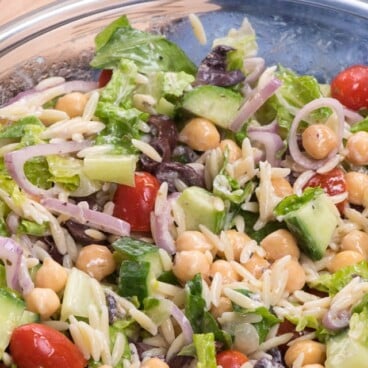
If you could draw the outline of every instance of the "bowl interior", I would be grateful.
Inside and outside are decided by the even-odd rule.
[[[368,4],[360,1],[326,0],[322,2],[315,0],[212,0],[186,0],[172,1],[166,0],[144,1],[91,0],[82,2],[66,1],[59,4],[41,9],[0,28],[0,54],[2,67],[0,71],[0,105],[4,103],[18,92],[32,87],[40,80],[48,76],[61,75],[68,79],[92,79],[97,73],[89,68],[89,62],[93,54],[94,38],[96,33],[119,15],[126,14],[135,27],[164,33],[186,51],[197,64],[209,50],[213,39],[226,34],[229,29],[240,25],[244,17],[248,17],[256,32],[259,46],[259,55],[265,58],[268,66],[279,63],[300,73],[309,73],[314,75],[321,81],[327,81],[342,68],[352,64],[368,64]],[[199,15],[204,26],[209,42],[204,46],[200,45],[194,35],[187,17],[191,12]]]

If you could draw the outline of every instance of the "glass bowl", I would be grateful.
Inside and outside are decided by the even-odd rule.
[[[141,1],[137,0],[92,0],[74,1],[70,0],[55,3],[32,12],[0,27],[0,56],[1,60],[0,81],[0,106],[18,92],[30,88],[45,77],[59,75],[69,79],[94,79],[97,73],[89,68],[89,62],[93,53],[94,37],[97,32],[119,15],[126,14],[134,26],[141,29],[165,33],[169,38],[176,42],[198,63],[210,49],[212,38],[226,34],[229,28],[239,26],[244,17],[248,17],[256,32],[260,49],[259,54],[266,59],[267,65],[279,63],[300,73],[311,73],[321,81],[327,81],[342,68],[354,63],[368,64],[368,3],[355,0],[246,0],[180,0],[176,1],[164,0]],[[204,47],[196,40],[187,17],[188,13],[195,13],[200,16],[209,41]]]

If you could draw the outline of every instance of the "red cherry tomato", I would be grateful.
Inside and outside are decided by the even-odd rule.
[[[48,326],[35,323],[19,326],[13,331],[10,342],[10,352],[13,359],[18,368],[53,368],[57,367],[70,368],[84,368],[88,363],[74,343],[60,332]]]
[[[99,76],[98,84],[100,89],[101,88],[103,87],[110,81],[112,74],[112,70],[107,69],[103,69],[105,70],[102,70]]]
[[[356,110],[363,108],[368,108],[368,66],[362,65],[354,65],[338,73],[331,83],[331,96],[339,100],[342,104],[351,109]]]
[[[132,187],[124,185],[119,185],[117,189],[113,200],[115,205],[114,210],[114,216],[122,219],[130,223],[132,231],[150,232],[150,214],[154,207],[156,197],[160,184],[156,178],[147,172],[135,172],[135,187]]]
[[[336,168],[324,174],[315,174],[307,183],[304,187],[317,187],[319,186],[325,190],[328,195],[332,196],[344,193],[347,190],[345,177],[344,173],[341,169]],[[337,204],[337,206],[340,212],[343,213],[346,201],[344,201]]]
[[[216,357],[217,365],[221,365],[224,368],[240,368],[243,364],[247,362],[248,360],[247,356],[240,352],[235,350],[226,350],[219,353],[218,353]]]

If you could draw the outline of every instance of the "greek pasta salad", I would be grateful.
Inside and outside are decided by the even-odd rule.
[[[248,20],[213,42],[211,50],[198,66],[178,46],[159,34],[134,29],[124,15],[97,34],[91,67],[99,71],[98,81],[65,80],[60,77],[47,78],[30,90],[20,93],[0,109],[0,366],[24,368],[86,368],[166,367],[229,368],[364,368],[368,359],[368,151],[368,66],[354,65],[340,72],[330,83],[321,84],[313,76],[300,74],[281,65],[268,66],[258,53],[256,35]],[[197,16],[190,16],[201,41],[206,41]]]

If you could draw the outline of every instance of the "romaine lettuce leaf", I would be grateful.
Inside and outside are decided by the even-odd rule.
[[[48,189],[52,187],[51,176],[52,178],[51,172],[50,174],[48,163],[45,157],[34,157],[26,162],[24,165],[24,171],[27,178],[32,184],[43,189]]]
[[[365,131],[368,132],[368,118],[363,119],[363,120],[352,125],[350,129],[351,132],[354,133],[361,131]]]
[[[193,340],[194,344],[198,361],[196,367],[199,368],[217,368],[216,358],[215,339],[213,333],[207,333],[205,334],[193,334]]]
[[[185,316],[188,318],[195,333],[208,333],[212,332],[214,335],[216,340],[224,343],[226,347],[231,347],[231,336],[226,333],[225,331],[221,330],[215,318],[210,312],[206,310],[206,303],[202,296],[202,279],[200,274],[197,274],[192,280],[188,281],[185,287],[186,296],[185,309]]]
[[[44,236],[48,230],[50,225],[46,222],[41,223],[43,224],[38,224],[35,222],[23,219],[21,219],[20,223],[17,229],[17,232],[21,234],[26,234],[36,236]]]
[[[140,73],[148,73],[154,71],[183,71],[190,74],[195,74],[196,68],[194,64],[178,46],[161,35],[149,33],[135,29],[131,27],[125,15],[111,24],[96,37],[96,47],[97,51],[95,56],[91,62],[91,66],[95,68],[113,68],[117,66],[121,59],[128,59],[134,61]]]
[[[357,264],[344,267],[332,274],[328,273],[323,274],[315,281],[309,282],[308,284],[311,288],[327,292],[331,295],[335,295],[336,294],[351,281],[353,277],[359,276],[363,279],[368,280],[368,262],[364,260]]]

